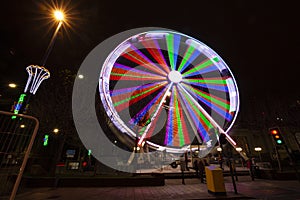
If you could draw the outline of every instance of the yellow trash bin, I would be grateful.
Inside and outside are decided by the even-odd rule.
[[[214,165],[205,167],[206,181],[208,192],[213,194],[220,195],[225,195],[226,193],[222,169],[216,166],[212,166]]]

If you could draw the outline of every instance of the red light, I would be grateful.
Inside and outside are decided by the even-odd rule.
[[[84,167],[87,166],[87,162],[86,161],[82,163],[83,168]]]
[[[65,165],[65,163],[59,163],[55,165],[59,167],[64,167]]]
[[[274,135],[278,134],[278,131],[277,130],[273,130],[270,132]]]

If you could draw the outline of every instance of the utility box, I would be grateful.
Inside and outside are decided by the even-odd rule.
[[[206,180],[208,192],[213,194],[220,195],[226,195],[226,191],[224,182],[223,173],[222,169],[216,166],[209,166],[205,167]]]

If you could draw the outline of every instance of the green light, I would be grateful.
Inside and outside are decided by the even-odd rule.
[[[183,74],[183,77],[188,76],[190,74],[200,70],[206,67],[208,67],[214,64],[214,62],[212,60],[208,59],[207,60],[201,63],[197,66],[196,66]],[[215,58],[212,59],[215,61]]]
[[[282,140],[277,140],[277,142],[276,140],[277,144],[282,144]]]
[[[114,106],[117,106],[121,104],[129,101],[133,99],[148,93],[156,89],[165,85],[166,84],[160,84],[156,86],[142,92],[137,94],[125,99],[118,102],[116,102],[115,101]]]
[[[180,114],[179,106],[178,95],[177,90],[178,89],[174,88],[174,96],[175,110],[175,114],[177,121],[177,126],[178,130],[175,130],[178,132],[179,136],[179,142],[181,147],[185,144],[184,137],[182,129],[181,117]]]
[[[229,109],[230,107],[230,105],[229,104],[222,101],[214,97],[215,96],[208,95],[204,93],[199,90],[197,90],[194,88],[186,84],[183,84],[184,86],[190,90],[191,90],[195,93],[208,100],[209,101],[211,101],[216,104],[226,109]]]
[[[26,96],[26,94],[21,94],[19,98],[18,102],[15,107],[14,112],[14,114],[18,114],[22,106],[24,99]],[[13,116],[10,118],[15,119],[16,119],[16,116]]]
[[[173,34],[170,34],[166,36],[167,45],[168,53],[170,61],[171,69],[174,70],[175,70],[175,67],[176,63],[174,63],[174,46],[173,41],[174,43],[174,38]]]
[[[185,65],[192,55],[195,49],[193,46],[190,46],[185,54],[183,59],[181,63],[180,64],[180,65],[178,69],[178,70],[180,73],[182,69],[184,65]]]
[[[45,135],[43,140],[44,142],[43,141],[43,146],[47,146],[48,145],[48,141],[49,135]]]
[[[88,156],[92,155],[91,154],[91,150],[89,148],[88,152]]]

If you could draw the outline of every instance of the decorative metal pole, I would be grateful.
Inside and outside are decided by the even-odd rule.
[[[58,33],[63,24],[64,18],[65,20],[64,13],[61,11],[57,10],[53,13],[55,20],[59,22],[58,23],[54,33],[53,34],[45,53],[41,61],[41,66],[37,65],[31,65],[26,68],[26,69],[28,73],[28,77],[26,85],[24,89],[24,93],[20,95],[18,102],[15,106],[14,109],[14,114],[23,113],[25,114],[27,112],[29,105],[30,97],[36,93],[39,87],[43,81],[49,78],[50,78],[50,72],[45,67],[46,62],[52,50]],[[12,120],[16,118],[15,114],[12,118]]]

